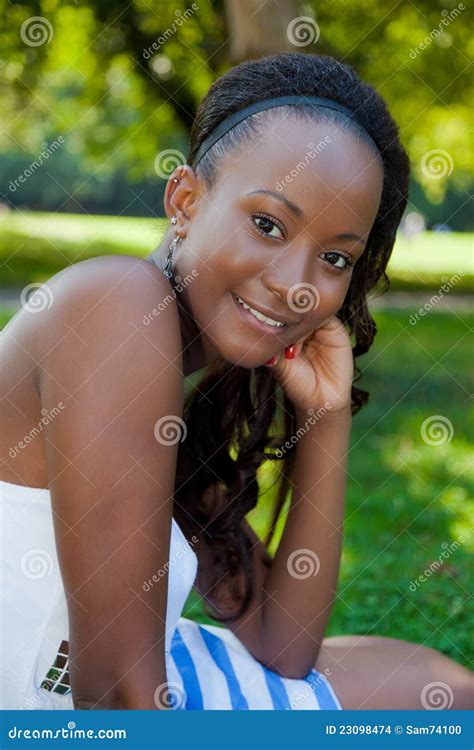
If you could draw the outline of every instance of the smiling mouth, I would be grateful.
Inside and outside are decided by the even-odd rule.
[[[246,316],[254,320],[264,330],[273,332],[280,331],[288,326],[287,324],[273,319],[266,316],[259,311],[254,309],[237,295],[232,292],[232,296],[236,304]]]

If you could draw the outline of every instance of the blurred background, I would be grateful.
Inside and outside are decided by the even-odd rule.
[[[473,149],[469,136],[472,93],[468,71],[473,43],[465,4],[432,0],[302,3],[291,0],[203,0],[178,6],[168,0],[97,1],[53,0],[22,2],[0,0],[4,24],[1,32],[0,245],[0,319],[4,326],[33,289],[69,264],[109,252],[145,256],[157,245],[164,230],[163,195],[168,175],[186,159],[188,134],[198,102],[216,77],[240,61],[284,50],[328,54],[351,65],[386,98],[412,162],[411,195],[390,264],[391,290],[370,303],[379,331],[373,349],[358,361],[363,373],[360,385],[371,393],[370,403],[354,418],[348,474],[348,506],[341,576],[328,634],[375,633],[412,640],[438,648],[468,666],[472,658],[469,634],[474,624],[469,575],[472,547],[472,359],[473,212],[469,198],[473,182]],[[262,466],[262,500],[249,519],[259,532],[265,531],[273,498],[271,468]],[[187,616],[207,620],[194,593],[188,603]]]

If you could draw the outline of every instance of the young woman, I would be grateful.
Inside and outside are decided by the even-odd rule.
[[[468,708],[473,677],[467,669],[432,649],[391,638],[355,636],[324,637],[339,573],[351,417],[367,402],[368,394],[354,386],[354,359],[369,349],[377,329],[367,307],[367,293],[382,280],[407,198],[408,160],[384,100],[349,67],[328,57],[291,52],[240,64],[216,81],[202,101],[193,126],[187,163],[176,168],[166,186],[165,209],[171,223],[159,248],[146,259],[112,256],[77,262],[52,278],[27,301],[2,335],[2,647],[1,708],[152,709],[348,709],[436,707],[438,691],[447,691],[449,708]],[[281,478],[276,520],[290,491],[291,501],[283,534],[273,560],[244,518],[258,500],[257,471],[265,459],[277,460]],[[222,627],[201,625],[179,616],[193,583]],[[183,391],[184,378],[206,369],[187,400]]]

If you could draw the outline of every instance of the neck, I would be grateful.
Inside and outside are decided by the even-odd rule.
[[[175,289],[176,300],[180,323],[183,367],[183,375],[187,377],[210,364],[217,359],[215,352],[209,350],[193,317],[188,297],[185,289]],[[172,227],[165,234],[159,246],[149,255],[144,259],[151,262],[159,268],[163,270],[174,233]],[[173,275],[181,275],[177,267],[176,253],[173,262]]]

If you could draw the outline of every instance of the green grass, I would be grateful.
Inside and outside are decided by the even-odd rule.
[[[157,219],[7,211],[0,215],[0,286],[23,286],[29,283],[44,281],[71,263],[104,254],[127,254],[144,257],[158,244],[167,225],[167,220]],[[460,278],[451,285],[450,294],[463,293],[473,289],[474,273],[472,255],[472,235],[457,233],[442,234],[429,232],[412,239],[401,237],[397,240],[388,269],[393,289],[424,290],[438,290],[445,276],[448,280],[456,273]]]
[[[467,397],[474,387],[468,333],[474,321],[474,315],[456,315],[433,311],[413,326],[409,321],[412,310],[401,311],[379,310],[374,314],[379,330],[373,349],[359,361],[364,373],[358,385],[371,393],[369,404],[353,419],[348,475],[344,549],[336,599],[326,635],[353,634],[378,634],[412,641],[439,649],[467,667],[472,657],[471,637],[474,627],[473,601],[469,597],[473,541],[470,532],[473,510],[472,475],[473,409]],[[421,437],[422,422],[433,415],[440,415],[449,420],[453,428],[452,440],[438,446],[428,445]],[[261,471],[263,486],[259,505],[247,518],[261,535],[266,530],[272,503],[272,491],[263,491],[271,477],[266,464]],[[425,582],[410,591],[410,585],[461,535],[465,540]],[[198,596],[193,592],[187,602],[184,615],[202,622],[214,622],[205,616]]]

